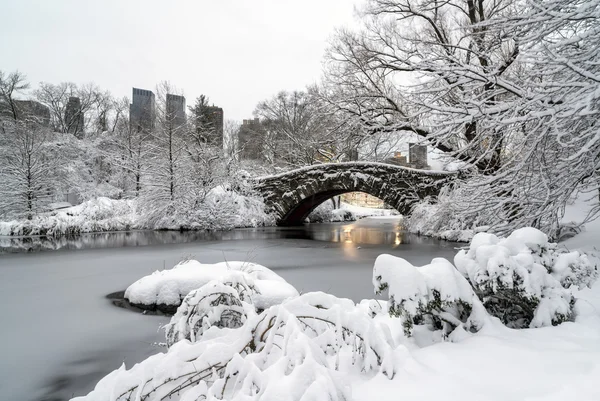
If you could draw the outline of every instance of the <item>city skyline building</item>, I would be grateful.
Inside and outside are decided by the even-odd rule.
[[[171,94],[166,94],[166,104],[167,120],[176,128],[183,126],[186,122],[186,100],[184,96]]]
[[[210,129],[208,135],[206,135],[207,142],[213,145],[218,146],[223,146],[224,120],[224,113],[222,108],[217,106],[207,106],[205,118],[207,122]]]
[[[83,137],[85,119],[81,104],[81,100],[79,97],[71,96],[69,99],[65,108],[64,121],[66,126],[67,132],[72,134],[79,138]]]
[[[156,104],[155,95],[152,91],[133,87],[132,90],[132,102],[130,105],[130,125],[132,130],[149,132],[154,128],[156,116]]]
[[[262,136],[264,132],[262,125],[258,117],[253,119],[244,119],[238,131],[238,148],[240,159],[246,160],[251,159],[257,160],[261,158],[263,140]]]

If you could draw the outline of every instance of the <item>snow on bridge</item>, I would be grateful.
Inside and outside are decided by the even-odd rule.
[[[314,165],[275,175],[260,177],[253,179],[253,187],[264,197],[267,207],[276,214],[279,225],[301,225],[313,209],[331,197],[350,192],[364,192],[379,198],[404,215],[409,214],[414,203],[428,196],[436,196],[442,187],[456,178],[458,173],[441,171],[421,170],[388,164],[371,162],[346,162]]]

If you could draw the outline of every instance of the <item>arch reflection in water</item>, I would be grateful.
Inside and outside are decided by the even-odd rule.
[[[392,217],[372,218],[365,218],[349,224],[324,223],[311,225],[306,226],[309,237],[314,240],[352,244],[369,244],[373,245],[382,244],[389,244],[398,245],[407,242],[411,242],[407,239],[413,235],[404,231],[401,222],[401,218],[397,216]]]

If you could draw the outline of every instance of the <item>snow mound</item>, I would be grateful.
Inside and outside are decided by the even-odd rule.
[[[387,289],[389,297],[388,310],[390,315],[402,317],[405,334],[410,337],[415,322],[424,323],[432,329],[443,329],[442,336],[448,336],[458,327],[471,331],[479,330],[475,317],[471,318],[471,313],[475,307],[478,312],[482,310],[480,303],[468,282],[454,267],[450,262],[442,258],[436,258],[428,265],[416,267],[404,259],[390,255],[383,254],[376,259],[373,272],[373,284],[378,294]]]
[[[194,343],[207,331],[212,327],[225,328],[238,328],[243,326],[248,317],[254,315],[254,309],[252,305],[252,297],[257,294],[257,290],[252,283],[247,282],[247,276],[239,271],[232,271],[229,278],[225,280],[215,280],[208,283],[196,290],[191,291],[185,298],[168,325],[165,326],[167,345],[171,346],[184,338]]]
[[[479,233],[474,236],[467,250],[462,250],[455,256],[454,261],[457,268],[469,281],[489,312],[498,317],[506,324],[513,327],[538,327],[558,324],[571,318],[574,300],[572,290],[590,286],[597,277],[597,267],[589,261],[586,255],[576,251],[569,252],[548,241],[548,236],[536,229],[527,227],[516,230],[506,238],[499,238],[493,234]]]
[[[195,260],[188,260],[182,262],[170,269],[155,272],[140,279],[128,287],[125,293],[125,297],[131,304],[151,309],[167,306],[172,308],[180,305],[185,297],[192,291],[200,288],[211,281],[218,280],[225,282],[232,279],[232,274],[243,274],[245,281],[253,283],[256,289],[256,293],[252,294],[252,301],[257,309],[265,309],[273,305],[281,303],[288,298],[298,296],[297,290],[278,275],[266,267],[253,263],[236,261],[230,262],[222,262],[214,264],[203,264]]]
[[[407,357],[407,350],[403,345],[394,343],[385,327],[367,315],[363,309],[347,299],[340,299],[324,293],[307,293],[265,310],[259,315],[250,315],[239,328],[222,328],[211,325],[195,343],[184,340],[174,343],[166,353],[153,356],[127,370],[123,366],[102,379],[91,393],[74,400],[126,400],[131,399],[158,400],[173,398],[181,400],[317,400],[351,400],[351,382],[345,374],[357,375],[370,372],[393,378],[401,361]],[[230,286],[229,292],[234,295],[236,290]]]
[[[397,400],[400,393],[411,399],[435,400],[449,398],[455,400],[566,399],[575,393],[577,399],[598,399],[600,391],[596,383],[600,373],[600,317],[590,302],[577,302],[579,318],[574,323],[534,330],[509,330],[496,319],[489,316],[465,277],[446,259],[435,259],[427,266],[415,267],[406,260],[382,254],[375,262],[373,280],[377,290],[389,290],[390,301],[363,300],[359,304],[317,291],[293,297],[259,312],[251,305],[261,280],[282,284],[274,273],[260,265],[253,265],[253,272],[245,271],[241,262],[232,262],[229,270],[221,264],[205,265],[190,260],[171,269],[222,270],[227,273],[189,293],[167,327],[166,333],[169,349],[127,369],[123,366],[104,377],[88,395],[73,399],[77,401],[174,400],[291,400]],[[474,252],[485,247],[505,247],[502,255],[535,253],[540,259],[549,247],[543,236],[532,230],[524,230],[507,240],[484,234],[475,237],[471,245]],[[498,379],[512,385],[498,386]],[[497,255],[493,252],[483,252],[480,256]],[[600,293],[600,286],[596,285],[594,294]]]

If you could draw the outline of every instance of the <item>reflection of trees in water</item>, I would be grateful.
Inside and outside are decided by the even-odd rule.
[[[399,224],[384,225],[373,227],[358,227],[352,224],[315,224],[294,228],[286,228],[270,227],[254,229],[239,229],[227,231],[143,231],[113,232],[82,234],[77,236],[49,237],[40,236],[34,237],[0,237],[0,253],[15,252],[34,252],[48,250],[106,248],[114,248],[209,241],[268,239],[310,239],[327,242],[380,245],[378,244],[439,244],[439,240],[433,238],[406,233]]]

